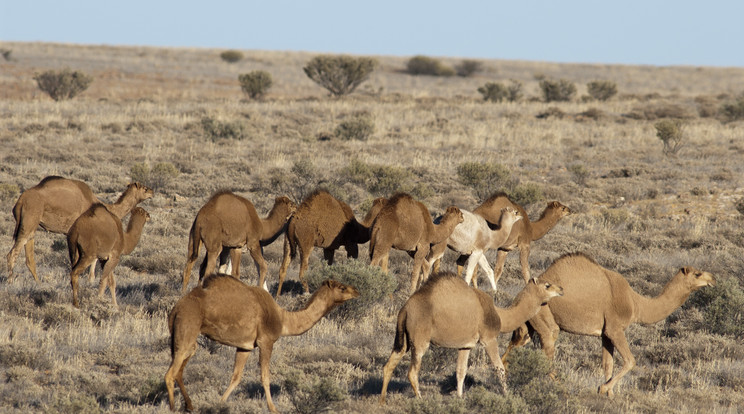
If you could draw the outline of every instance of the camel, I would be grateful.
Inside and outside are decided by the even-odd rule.
[[[115,291],[116,284],[113,270],[119,262],[122,254],[130,254],[139,242],[144,225],[150,219],[150,215],[142,208],[136,206],[133,210],[125,233],[121,220],[102,204],[94,204],[73,223],[67,236],[68,248],[72,267],[70,275],[73,294],[73,306],[79,308],[78,293],[78,280],[79,274],[96,260],[100,260],[103,268],[98,294],[99,298],[103,296],[107,286],[109,287],[114,307],[118,308]]]
[[[530,280],[508,309],[499,309],[494,306],[492,297],[480,290],[470,286],[460,277],[452,273],[437,273],[430,278],[408,300],[399,312],[393,349],[389,358],[383,369],[383,381],[380,403],[385,403],[388,384],[396,367],[406,352],[411,348],[411,360],[408,377],[416,397],[421,398],[418,381],[418,374],[423,356],[431,343],[441,347],[458,349],[456,376],[457,380],[457,395],[462,398],[469,354],[477,342],[483,345],[496,371],[502,393],[506,392],[505,372],[498,350],[498,336],[506,328],[517,327],[536,314],[541,306],[553,298],[562,294],[562,289],[557,285]]]
[[[497,251],[497,261],[494,267],[495,271],[494,278],[496,284],[502,275],[507,254],[516,248],[520,250],[520,262],[524,280],[530,280],[529,255],[531,242],[539,240],[562,218],[572,213],[570,209],[557,201],[549,202],[537,221],[531,222],[525,210],[519,205],[510,200],[505,193],[496,193],[475,209],[473,213],[479,215],[490,223],[498,223],[501,215],[501,209],[505,207],[511,207],[517,210],[523,218],[520,222],[515,223],[507,240]],[[439,269],[439,263],[434,263],[435,271]],[[461,257],[457,263],[463,263],[465,258]],[[463,270],[458,266],[458,274]]]
[[[258,346],[261,377],[268,407],[271,412],[277,411],[272,400],[270,390],[270,360],[274,344],[280,337],[301,335],[313,326],[332,309],[350,299],[358,297],[359,293],[355,288],[333,280],[326,280],[311,297],[303,310],[292,312],[280,308],[268,292],[258,287],[249,286],[229,275],[217,274],[205,278],[201,287],[196,287],[178,301],[169,314],[168,323],[171,339],[171,351],[172,361],[165,375],[165,381],[168,392],[170,409],[174,411],[174,379],[178,384],[188,412],[194,409],[184,386],[183,379],[184,367],[197,350],[197,337],[202,334],[215,341],[236,348],[234,367],[230,382],[221,399],[224,403],[241,379],[243,370],[251,350]]]
[[[439,224],[435,225],[428,210],[424,204],[413,199],[409,194],[399,193],[391,197],[378,214],[372,227],[370,243],[370,251],[371,265],[381,266],[386,273],[390,248],[407,251],[414,259],[414,264],[411,279],[411,293],[415,292],[421,282],[422,268],[424,271],[425,259],[429,252],[431,245],[441,243],[449,237],[456,225],[463,222],[463,213],[455,206],[448,207]]]
[[[228,191],[221,191],[212,196],[198,212],[190,230],[186,264],[183,275],[183,292],[186,292],[193,266],[198,257],[202,242],[206,249],[206,255],[199,269],[199,282],[207,274],[214,273],[218,259],[221,265],[226,262],[228,253],[232,267],[231,275],[239,279],[241,248],[246,245],[255,263],[259,277],[259,285],[268,290],[265,282],[267,266],[262,253],[263,247],[273,242],[285,229],[286,223],[296,209],[296,205],[286,197],[277,197],[271,210],[265,219],[260,219],[253,204],[245,198]]]
[[[714,276],[707,272],[684,266],[673,276],[656,298],[649,298],[636,293],[620,274],[604,268],[588,257],[579,253],[571,253],[558,258],[537,280],[541,282],[560,283],[564,290],[564,296],[553,300],[528,322],[529,328],[540,335],[543,350],[549,359],[554,359],[555,343],[561,330],[579,335],[598,336],[602,337],[602,366],[606,380],[597,391],[610,397],[614,395],[613,389],[617,382],[635,366],[635,360],[630,350],[624,331],[633,323],[652,324],[664,319],[683,304],[691,293],[703,287],[715,284]],[[526,328],[516,331],[504,356],[514,347],[523,344]],[[614,361],[613,354],[617,348],[624,362],[622,369],[613,376]]]
[[[55,176],[48,176],[35,186],[22,193],[13,208],[13,214],[16,221],[16,225],[13,237],[14,243],[7,257],[9,281],[14,279],[13,268],[22,247],[25,251],[26,265],[37,282],[39,282],[34,255],[34,236],[38,226],[49,232],[67,234],[74,221],[94,204],[101,202],[93,193],[89,186],[81,181]],[[124,192],[114,204],[104,204],[117,218],[121,219],[125,216],[139,203],[152,197],[153,190],[137,182],[129,184]],[[91,281],[94,276],[95,261],[90,271]]]
[[[277,288],[276,297],[280,295],[289,264],[299,248],[301,261],[298,278],[301,282],[306,293],[309,289],[304,277],[308,267],[310,255],[314,247],[319,247],[323,248],[325,259],[329,265],[333,265],[335,250],[344,245],[348,257],[358,258],[358,245],[369,241],[371,224],[384,204],[385,198],[379,198],[375,200],[367,215],[361,223],[357,221],[351,208],[344,202],[335,198],[325,190],[316,190],[303,201],[288,223],[285,234],[283,259],[279,272],[279,283]]]
[[[492,290],[496,291],[497,287],[494,277],[494,273],[485,256],[485,252],[490,249],[498,249],[505,243],[513,227],[522,217],[518,211],[511,207],[503,207],[501,211],[498,229],[492,230],[484,218],[466,210],[462,210],[464,221],[456,226],[449,238],[444,242],[434,245],[426,259],[427,264],[440,260],[447,246],[462,255],[467,255],[465,280],[469,285],[477,265],[485,271],[490,282]],[[477,281],[474,281],[473,285],[477,287]]]

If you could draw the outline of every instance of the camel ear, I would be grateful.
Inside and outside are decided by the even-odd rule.
[[[326,286],[330,288],[334,288],[339,285],[339,282],[336,281],[331,279],[328,279],[324,281],[322,285]]]
[[[680,269],[680,272],[684,274],[684,275],[688,275],[691,271],[692,273],[692,268],[685,266]]]
[[[529,283],[535,284],[536,285],[537,280],[535,278],[531,277],[528,282]]]

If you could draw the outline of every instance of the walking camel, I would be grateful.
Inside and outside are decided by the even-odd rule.
[[[613,389],[617,382],[635,366],[635,359],[630,350],[624,331],[633,323],[652,324],[664,319],[685,302],[691,293],[703,287],[716,284],[712,274],[689,267],[682,267],[671,279],[657,297],[651,298],[640,295],[632,289],[626,279],[617,273],[602,267],[590,258],[582,254],[574,253],[560,257],[538,278],[538,282],[560,283],[564,290],[563,297],[557,298],[541,309],[538,314],[528,321],[529,328],[539,334],[543,350],[549,359],[554,359],[555,343],[561,330],[580,335],[598,336],[602,337],[602,366],[606,380],[598,389],[599,394],[614,395]],[[504,356],[514,347],[522,343],[527,330],[517,330]],[[614,362],[613,354],[616,348],[625,362],[617,374],[613,375]]]
[[[428,274],[424,268],[425,259],[429,252],[431,245],[443,242],[449,237],[456,225],[463,222],[463,213],[455,206],[448,207],[439,224],[434,224],[428,210],[424,204],[413,199],[409,194],[399,193],[389,199],[387,203],[383,206],[373,224],[370,242],[370,249],[371,265],[381,266],[386,273],[390,248],[394,248],[408,252],[414,258],[414,263],[411,278],[411,294],[422,282],[422,271]]]
[[[457,396],[462,396],[469,354],[477,342],[483,345],[496,371],[502,393],[506,392],[505,372],[498,350],[498,334],[504,331],[502,327],[516,327],[536,314],[541,306],[553,298],[562,294],[562,289],[557,285],[531,280],[517,296],[509,308],[500,310],[494,306],[491,296],[474,287],[470,287],[462,278],[451,273],[439,273],[432,276],[408,300],[399,312],[393,349],[389,358],[383,369],[383,382],[380,399],[381,404],[385,403],[388,385],[394,370],[406,352],[411,349],[411,360],[408,377],[416,397],[421,398],[418,377],[422,358],[431,343],[441,347],[458,349],[457,370]]]
[[[301,262],[298,278],[304,287],[305,293],[309,290],[304,275],[308,267],[310,255],[314,247],[319,247],[323,248],[325,259],[329,265],[333,264],[335,251],[343,245],[348,257],[358,258],[358,244],[368,243],[370,236],[370,228],[372,223],[384,204],[385,198],[375,199],[368,213],[361,223],[357,221],[351,208],[344,202],[335,198],[325,190],[316,190],[303,201],[288,222],[285,234],[283,259],[279,272],[279,283],[277,288],[276,297],[280,295],[290,262],[299,249]]]
[[[222,264],[226,262],[228,252],[231,263],[233,276],[239,278],[241,249],[244,245],[249,251],[255,263],[259,277],[259,286],[268,289],[265,282],[267,267],[262,251],[263,247],[273,242],[285,229],[286,223],[296,209],[296,205],[286,197],[277,197],[271,210],[265,219],[260,219],[253,204],[245,198],[228,191],[221,191],[212,196],[198,212],[190,230],[186,264],[183,275],[183,292],[186,292],[193,266],[198,257],[201,244],[205,245],[206,255],[199,268],[199,282],[206,275],[214,272],[218,261]]]
[[[268,407],[271,412],[277,412],[270,393],[270,361],[274,343],[282,336],[300,335],[308,330],[332,309],[346,301],[359,296],[359,292],[353,287],[331,280],[326,280],[312,296],[303,311],[289,312],[279,307],[268,292],[258,287],[249,286],[228,275],[217,274],[206,277],[201,287],[197,287],[179,300],[169,314],[168,322],[171,338],[171,351],[172,361],[165,375],[170,409],[174,411],[174,380],[178,384],[188,412],[194,409],[183,382],[184,367],[197,350],[197,337],[202,334],[215,341],[236,348],[234,367],[230,382],[220,401],[225,401],[239,383],[248,357],[254,348],[258,346],[261,377]]]
[[[99,284],[98,297],[102,297],[108,285],[114,307],[118,308],[115,291],[116,285],[113,270],[119,262],[122,254],[130,254],[139,242],[144,225],[150,219],[150,215],[142,208],[136,206],[133,210],[125,233],[121,220],[101,204],[94,204],[73,223],[67,236],[68,249],[72,266],[70,276],[73,295],[73,306],[79,307],[78,292],[78,280],[79,274],[96,260],[100,260],[103,267],[102,275]]]
[[[500,248],[506,241],[513,227],[522,217],[518,211],[511,207],[503,207],[501,211],[497,229],[492,230],[484,218],[466,210],[462,210],[464,221],[456,226],[452,233],[446,241],[432,246],[431,250],[426,259],[427,265],[441,259],[447,247],[463,255],[467,255],[465,278],[466,283],[470,284],[477,264],[485,271],[493,291],[497,289],[494,273],[485,255],[487,250]],[[473,280],[474,286],[477,287],[477,281]]]
[[[8,280],[13,281],[15,262],[22,248],[25,250],[25,263],[35,280],[40,281],[37,274],[34,253],[34,236],[38,226],[49,232],[67,234],[74,221],[94,204],[101,202],[93,193],[89,186],[81,181],[55,176],[48,176],[35,186],[23,192],[13,207],[13,214],[16,221],[16,225],[13,237],[14,243],[7,256],[8,272]],[[112,204],[103,203],[117,218],[121,219],[125,216],[139,203],[152,197],[153,190],[139,183],[130,183],[116,202]],[[94,278],[95,260],[90,271],[90,280]]]

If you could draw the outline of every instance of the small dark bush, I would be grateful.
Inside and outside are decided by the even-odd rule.
[[[155,164],[152,168],[146,163],[135,163],[130,169],[130,175],[133,181],[137,181],[150,187],[157,191],[161,190],[171,183],[171,181],[179,175],[179,171],[171,162],[161,162]]]
[[[693,110],[686,106],[673,103],[665,103],[655,103],[644,105],[640,105],[632,108],[631,112],[625,115],[628,118],[640,120],[653,120],[666,118],[675,119],[691,119],[696,117],[697,115]]]
[[[457,75],[463,77],[469,77],[476,73],[480,71],[482,67],[482,62],[475,60],[464,60],[454,67]]]
[[[411,58],[407,63],[407,72],[412,75],[448,76],[452,76],[456,73],[454,69],[441,63],[439,60],[425,56],[419,55]]]
[[[223,61],[230,63],[235,63],[243,59],[245,55],[241,52],[237,50],[228,50],[221,53],[220,56]]]
[[[738,212],[743,215],[744,215],[744,197],[740,198],[735,201],[735,207]]]
[[[337,138],[344,140],[356,140],[365,141],[374,133],[375,127],[374,121],[372,119],[370,115],[359,115],[343,121],[336,127],[334,134]]]
[[[663,142],[663,152],[667,155],[675,155],[684,144],[683,124],[682,121],[674,119],[665,119],[654,124],[656,131],[656,136]]]
[[[39,89],[49,95],[53,100],[58,101],[70,99],[76,96],[87,89],[93,81],[92,77],[82,72],[65,69],[61,71],[50,70],[36,75],[32,78],[36,81]]]
[[[715,286],[703,288],[694,294],[690,300],[692,304],[703,310],[705,324],[710,332],[722,335],[731,335],[737,338],[744,338],[744,293],[738,281],[734,278],[730,278],[719,282]]]
[[[551,118],[562,119],[567,115],[560,108],[554,107],[549,107],[547,110],[536,115],[536,118],[541,119],[546,119]]]
[[[568,167],[568,171],[572,173],[575,181],[578,185],[583,186],[586,184],[586,178],[588,177],[589,173],[588,169],[584,165],[580,164],[573,164]]]
[[[587,87],[588,94],[593,98],[600,101],[606,101],[608,100],[617,94],[617,86],[613,81],[594,81],[590,82],[586,85]]]
[[[12,55],[12,50],[10,49],[0,49],[0,53],[6,61],[10,61],[12,60],[11,53]]]
[[[518,185],[507,192],[510,198],[516,203],[524,206],[543,200],[544,198],[543,192],[541,188],[538,184],[530,183]]]
[[[457,168],[458,179],[460,183],[473,189],[477,198],[482,199],[486,198],[498,190],[504,188],[507,184],[511,174],[507,168],[499,164],[479,162],[466,162],[459,165]]]
[[[302,414],[312,414],[332,411],[332,407],[337,403],[346,400],[348,396],[347,392],[340,387],[334,378],[328,377],[319,378],[296,372],[288,376],[284,383],[284,389],[288,392],[290,400],[297,413]]]
[[[543,94],[544,100],[545,102],[564,101],[570,101],[575,95],[577,90],[574,83],[565,79],[556,80],[548,80],[546,79],[539,82],[539,86]]]
[[[201,126],[207,137],[214,141],[222,138],[243,139],[245,136],[245,127],[240,121],[228,122],[220,121],[210,117],[205,117],[201,119]]]
[[[744,120],[744,95],[738,98],[735,102],[725,104],[722,106],[720,111],[727,121],[731,121]]]
[[[0,183],[0,201],[15,201],[18,197],[20,193],[20,189],[17,185],[8,183]]]
[[[465,395],[468,407],[472,412],[481,413],[517,414],[529,412],[528,408],[524,400],[517,395],[510,393],[506,395],[502,395],[498,393],[491,392],[482,386],[476,386],[468,390]]]
[[[522,98],[523,94],[522,89],[523,85],[519,80],[510,79],[510,83],[507,87],[507,97],[506,97],[509,102],[517,102]]]
[[[317,186],[320,180],[320,176],[314,164],[309,159],[305,158],[294,162],[290,170],[291,175],[287,174],[285,170],[281,169],[277,169],[272,172],[270,179],[272,188],[277,189],[280,194],[285,194],[297,204],[301,203]]]
[[[509,371],[507,377],[507,384],[510,389],[515,390],[524,387],[534,379],[548,376],[551,371],[551,366],[550,362],[541,350],[520,347],[512,350],[507,358]]]
[[[360,319],[369,313],[369,309],[375,304],[388,299],[397,287],[397,280],[393,275],[383,272],[378,266],[370,266],[360,260],[347,260],[329,266],[324,261],[313,267],[306,274],[306,279],[312,293],[327,279],[332,279],[355,287],[360,293],[360,297],[348,301],[332,312],[329,316],[339,320],[352,319]]]
[[[329,91],[332,96],[340,96],[348,94],[352,92],[362,83],[368,79],[377,65],[377,61],[375,59],[364,57],[355,58],[350,56],[340,55],[342,56],[317,56],[310,60],[303,69],[306,75],[312,80]]]
[[[477,91],[483,96],[484,100],[494,102],[501,102],[508,98],[508,91],[506,86],[501,83],[491,82],[487,82],[486,84],[478,88]]]
[[[252,99],[258,99],[263,97],[273,83],[271,75],[265,71],[258,70],[239,75],[238,78],[242,91],[248,95]]]

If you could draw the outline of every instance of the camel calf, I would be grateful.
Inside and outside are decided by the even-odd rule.
[[[217,274],[205,278],[201,287],[196,287],[178,301],[169,314],[168,322],[171,338],[171,351],[172,361],[165,375],[170,409],[174,411],[174,380],[178,384],[189,412],[194,409],[183,382],[183,372],[186,364],[196,351],[198,334],[202,334],[217,342],[236,348],[234,367],[230,382],[220,401],[225,401],[240,381],[243,370],[251,350],[258,346],[261,377],[268,407],[271,412],[277,411],[271,397],[269,364],[274,343],[282,336],[300,335],[307,331],[332,309],[346,301],[359,296],[359,292],[353,287],[331,280],[326,280],[312,296],[303,310],[291,313],[279,307],[268,292],[258,287],[249,286],[228,275]]]

